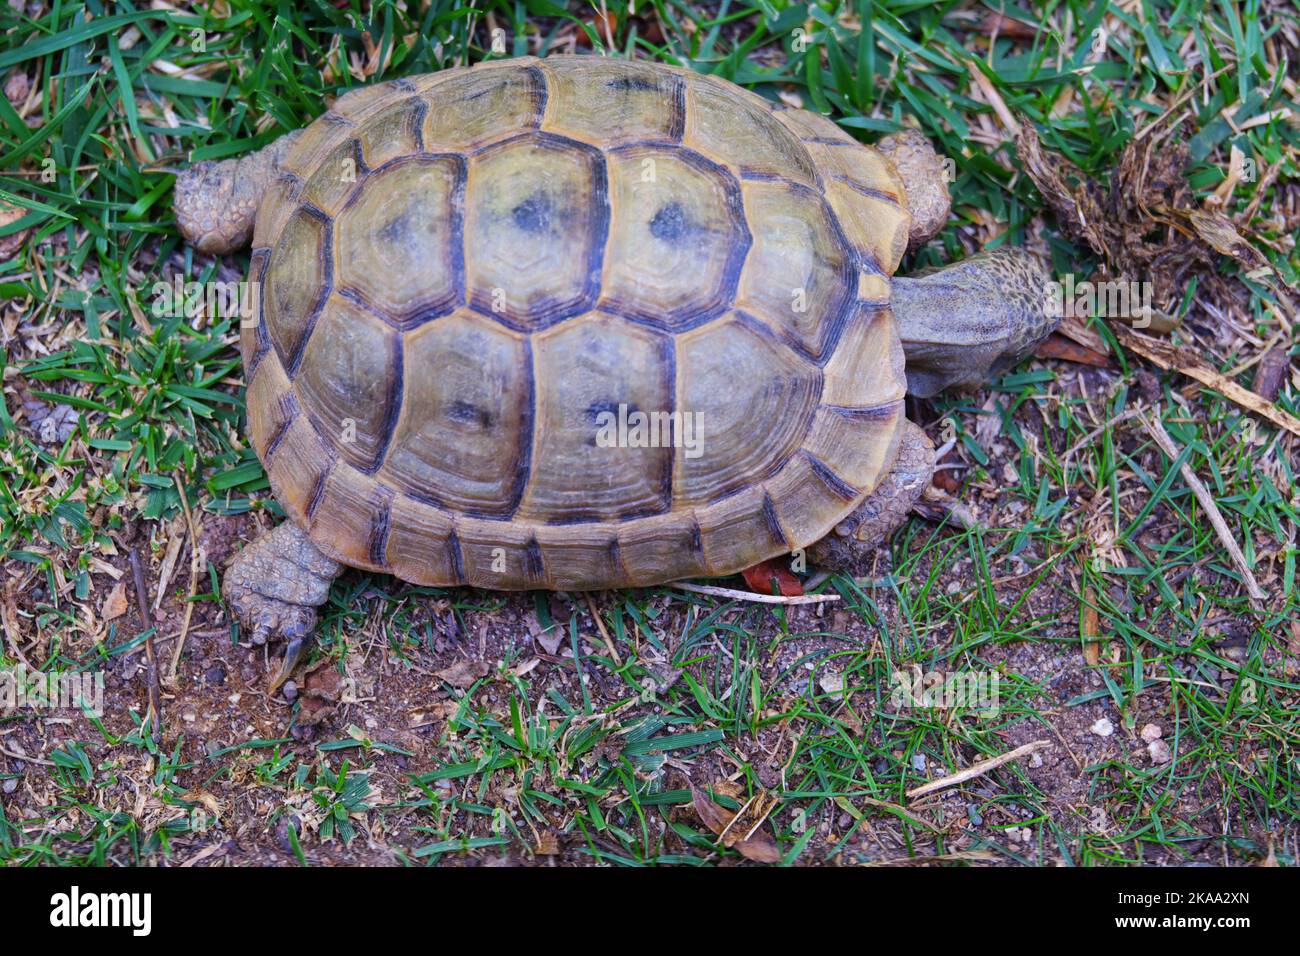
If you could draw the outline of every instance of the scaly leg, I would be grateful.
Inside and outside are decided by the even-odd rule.
[[[332,581],[341,573],[343,567],[320,552],[294,523],[286,521],[247,546],[230,563],[223,581],[223,596],[238,617],[252,644],[261,645],[272,639],[288,640],[283,664],[269,691],[274,694],[288,677],[308,647],[316,620],[315,608],[326,602]]]
[[[853,569],[885,541],[906,519],[913,505],[920,497],[931,479],[935,461],[934,445],[920,428],[910,421],[906,424],[894,465],[878,487],[828,534],[809,548],[808,557],[814,564],[832,570]]]

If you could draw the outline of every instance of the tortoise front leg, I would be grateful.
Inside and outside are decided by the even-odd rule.
[[[280,170],[283,161],[298,135],[297,131],[282,136],[259,151],[240,157],[217,162],[207,161],[196,163],[179,173],[174,186],[174,208],[178,226],[187,243],[204,253],[223,255],[244,247],[251,241],[256,213],[264,193]]]
[[[244,548],[229,565],[223,581],[223,596],[249,634],[251,643],[261,645],[272,639],[282,638],[288,641],[283,665],[269,688],[273,695],[289,676],[309,645],[316,620],[315,608],[326,602],[332,581],[342,572],[342,566],[319,551],[294,523],[286,521]]]
[[[895,463],[879,486],[828,534],[809,548],[808,557],[816,565],[832,570],[855,569],[901,526],[931,480],[935,462],[935,450],[931,441],[917,425],[909,421],[905,425]]]

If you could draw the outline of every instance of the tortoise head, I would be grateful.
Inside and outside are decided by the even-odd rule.
[[[947,387],[978,387],[1023,360],[1060,322],[1049,309],[1048,276],[1036,257],[1025,250],[1004,247],[976,254],[947,267],[907,277],[897,276],[893,281],[892,306],[904,351],[909,392],[919,397],[931,397]],[[935,236],[946,223],[951,205],[944,163],[921,132],[909,129],[882,139],[876,148],[892,162],[904,185],[911,217],[908,252],[914,251]]]
[[[217,255],[228,254],[246,246],[251,240],[258,206],[270,183],[280,172],[282,163],[299,134],[295,131],[281,136],[260,150],[241,157],[217,162],[206,160],[192,164],[178,173],[174,189],[174,208],[178,227],[187,242],[201,252]]]

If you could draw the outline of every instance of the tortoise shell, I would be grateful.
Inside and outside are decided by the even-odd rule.
[[[890,279],[906,247],[909,219],[902,184],[890,163],[819,116],[775,105],[723,80],[665,66],[581,56],[513,59],[404,79],[348,93],[301,134],[257,213],[250,276],[260,293],[255,321],[242,331],[250,435],[283,510],[335,560],[427,585],[576,589],[634,586],[729,573],[814,542],[863,500],[893,463],[902,427],[903,356],[890,309]]]

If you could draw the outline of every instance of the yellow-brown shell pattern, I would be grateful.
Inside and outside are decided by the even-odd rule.
[[[257,321],[243,331],[250,434],[282,507],[327,554],[343,562],[427,585],[575,589],[646,585],[689,577],[723,575],[816,541],[877,485],[894,458],[902,425],[903,359],[889,304],[889,281],[906,245],[908,217],[903,189],[890,164],[819,116],[780,107],[724,81],[669,67],[594,57],[507,60],[396,81],[347,94],[303,133],[258,212],[250,276],[261,290]]]

